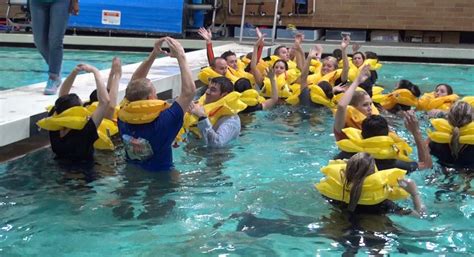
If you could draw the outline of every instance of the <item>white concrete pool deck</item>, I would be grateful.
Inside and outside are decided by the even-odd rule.
[[[42,95],[46,82],[35,84],[10,90],[0,91],[0,146],[4,146],[30,137],[35,132],[37,120],[45,115],[45,107],[53,105],[57,97],[56,95],[50,96]],[[180,80],[179,69],[176,58],[164,57],[155,60],[148,76],[152,81],[158,93],[171,90],[172,98],[180,94]],[[93,74],[82,74],[77,76],[71,92],[78,94],[81,99],[88,99],[90,94],[96,87]],[[207,66],[206,49],[186,53],[187,59],[195,78],[201,67]],[[119,93],[119,100],[123,98],[127,84],[136,69],[140,63],[137,63],[123,66],[123,75],[120,82]],[[227,50],[231,50],[239,54],[245,54],[253,49],[249,46],[244,46],[236,44],[228,44],[214,48],[215,54],[219,55]],[[100,71],[106,83],[110,69]],[[154,41],[151,41],[149,46],[152,46]]]

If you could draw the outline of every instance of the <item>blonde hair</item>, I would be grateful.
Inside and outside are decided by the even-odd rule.
[[[146,78],[140,78],[142,79],[137,79],[130,81],[126,89],[125,96],[126,99],[131,102],[140,100],[144,100],[148,99],[148,97],[152,92],[152,88],[150,85],[150,80]]]
[[[356,106],[363,101],[366,95],[368,95],[369,94],[365,91],[355,91],[351,100],[349,104],[350,105],[354,107],[358,107]]]
[[[473,114],[471,105],[467,103],[462,101],[458,101],[453,105],[448,113],[447,118],[448,122],[453,126],[452,136],[451,141],[449,145],[451,150],[451,155],[456,159],[458,158],[459,152],[462,146],[459,142],[459,138],[460,136],[459,132],[459,128],[464,126],[472,122],[472,116]]]
[[[337,58],[336,58],[332,56],[328,56],[324,58],[323,61],[327,61],[332,62],[335,70],[338,69],[338,62]]]
[[[354,211],[356,207],[362,192],[362,189],[365,178],[375,172],[375,160],[369,153],[361,152],[354,155],[348,160],[345,172],[345,177],[343,191],[343,199],[344,197],[344,191],[350,187],[350,198],[348,208],[350,212]]]

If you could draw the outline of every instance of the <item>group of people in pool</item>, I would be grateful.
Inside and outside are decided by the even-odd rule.
[[[464,169],[473,168],[474,134],[472,103],[471,97],[460,100],[448,84],[437,85],[433,93],[421,94],[420,89],[408,80],[401,80],[390,94],[382,94],[380,88],[376,86],[377,70],[381,66],[375,54],[353,51],[351,60],[346,52],[351,40],[346,36],[342,40],[339,54],[322,58],[323,48],[317,44],[306,56],[301,46],[302,36],[297,34],[293,47],[289,48],[283,46],[276,48],[273,56],[261,59],[264,42],[263,36],[257,28],[257,38],[253,52],[239,58],[230,50],[215,58],[212,48],[212,33],[202,28],[199,33],[206,40],[209,66],[202,69],[196,82],[193,79],[184,50],[178,41],[169,37],[160,38],[155,43],[153,50],[135,71],[126,89],[124,100],[117,106],[118,85],[122,75],[120,59],[114,57],[108,80],[105,86],[98,69],[86,64],[77,65],[61,86],[58,98],[48,117],[38,122],[39,127],[49,130],[52,149],[58,158],[77,162],[93,160],[94,148],[114,149],[110,136],[119,133],[128,162],[145,170],[156,172],[173,170],[172,146],[182,140],[184,133],[192,134],[209,147],[222,147],[238,137],[241,129],[239,113],[266,110],[278,104],[305,105],[309,107],[330,108],[334,114],[334,134],[341,153],[334,158],[345,161],[333,163],[322,169],[333,170],[316,186],[328,201],[352,213],[410,213],[420,216],[425,210],[414,181],[404,178],[405,172],[432,168],[432,155],[436,156],[442,166]],[[181,93],[172,104],[158,99],[154,85],[147,77],[155,59],[163,53],[177,59],[181,76]],[[94,73],[97,88],[85,105],[76,94],[70,92],[74,79],[79,72]],[[406,128],[413,136],[418,154],[418,161],[412,161],[409,156],[413,149],[389,127],[386,116],[403,117]],[[414,109],[426,111],[434,118],[432,122],[435,130],[428,133],[430,139],[424,142]],[[413,199],[414,208],[411,212],[401,208],[392,201],[409,196]],[[337,185],[323,189],[335,173]],[[162,50],[163,43],[167,45],[169,52]],[[196,83],[203,84],[197,91]],[[374,188],[369,180],[377,184]]]

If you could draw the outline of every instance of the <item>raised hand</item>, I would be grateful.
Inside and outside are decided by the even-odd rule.
[[[201,27],[200,29],[199,27],[198,33],[202,38],[206,40],[207,43],[210,43],[212,40],[212,34],[210,30],[208,29],[207,31],[205,28]]]
[[[354,43],[352,46],[352,53],[354,53],[358,51],[361,47],[361,45],[357,43]]]
[[[419,123],[417,118],[413,110],[411,110],[403,112],[404,120],[405,127],[413,134],[414,134],[419,131]]]
[[[360,71],[359,75],[358,76],[356,79],[359,83],[361,83],[365,81],[369,78],[371,74],[370,73],[370,67],[367,63],[366,65],[364,65]]]
[[[267,77],[271,79],[274,78],[275,78],[275,73],[273,68],[271,67],[270,67],[266,69]]]
[[[304,39],[304,34],[300,33],[296,33],[295,38],[294,36],[294,41],[295,45],[300,45]]]
[[[117,78],[121,78],[122,74],[122,68],[121,59],[118,57],[114,57],[112,61],[112,65],[110,73],[117,77]]]
[[[158,53],[167,54],[167,52],[161,49],[163,48],[161,48],[163,43],[164,42],[166,37],[162,37],[162,38],[157,39],[154,44],[154,49],[152,50]]]
[[[94,72],[99,70],[95,67],[91,65],[87,64],[80,64],[77,66],[75,67],[79,67],[81,71],[90,72]]]
[[[185,54],[184,50],[181,44],[176,40],[170,37],[166,37],[165,40],[169,47],[170,51],[170,53],[168,53],[168,56],[176,58],[184,56]]]
[[[341,49],[345,49],[349,46],[351,41],[350,40],[350,36],[346,35],[342,38],[341,45]]]

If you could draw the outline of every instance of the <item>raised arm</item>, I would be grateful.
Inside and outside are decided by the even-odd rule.
[[[301,71],[304,67],[304,63],[305,59],[304,52],[302,48],[301,43],[303,41],[304,37],[304,35],[300,33],[299,33],[295,35],[294,45],[296,61],[295,59],[297,66]]]
[[[405,126],[408,130],[413,135],[417,149],[418,155],[418,169],[422,170],[423,169],[428,169],[432,168],[432,159],[430,154],[428,148],[427,144],[423,140],[422,135],[419,127],[419,123],[413,110],[403,112],[404,117],[405,121]]]
[[[262,109],[264,109],[264,110],[272,108],[278,101],[278,93],[277,84],[275,78],[275,74],[273,68],[269,67],[271,68],[268,68],[267,76],[268,76],[271,83],[272,91],[271,98],[266,100],[262,104]]]
[[[334,130],[339,133],[340,133],[345,126],[345,119],[347,108],[347,107],[351,101],[353,96],[356,89],[359,85],[361,83],[367,79],[370,73],[369,72],[369,66],[365,65],[362,69],[359,75],[355,80],[349,87],[345,92],[343,96],[339,102],[338,102],[336,114],[335,113]]]
[[[303,66],[300,80],[302,81],[300,83],[301,87],[301,91],[303,91],[303,89],[307,88],[307,80],[309,72],[309,68],[311,64],[312,59],[316,58],[319,59],[321,58],[322,48],[320,45],[316,45],[315,47],[311,48],[305,61]]]
[[[104,117],[106,110],[108,107],[110,101],[108,93],[99,70],[95,67],[90,65],[84,64],[81,66],[82,70],[89,73],[93,73],[94,75],[95,80],[97,89],[98,105],[91,117],[96,127],[100,127],[99,126],[101,122]]]
[[[69,94],[70,91],[72,87],[76,77],[81,70],[82,70],[81,65],[82,67],[82,64],[78,64],[71,72],[65,80],[61,86],[59,92],[59,97]]]
[[[212,46],[212,35],[211,31],[201,27],[198,31],[198,33],[204,40],[205,38],[206,44],[207,56],[209,65],[210,65],[214,58],[214,54]]]
[[[180,106],[183,110],[187,110],[189,107],[194,97],[196,89],[194,82],[192,78],[192,74],[186,59],[186,55],[182,46],[178,41],[170,37],[166,37],[165,39],[170,49],[169,56],[176,58],[178,62],[180,70],[181,78],[181,92],[176,101]]]
[[[257,68],[257,64],[259,60],[258,57],[259,46],[264,44],[264,39],[263,35],[258,28],[256,28],[257,36],[258,37],[253,49],[252,57],[251,62],[251,72],[254,76],[255,78],[256,84],[260,86],[263,84],[264,77]]]
[[[112,62],[112,66],[110,72],[107,85],[109,100],[108,108],[106,109],[105,118],[112,120],[114,116],[115,108],[117,104],[118,90],[119,86],[119,82],[121,78],[122,74],[121,60],[117,57],[114,57]]]
[[[159,54],[164,52],[161,48],[162,43],[164,42],[165,38],[159,38],[159,39],[155,41],[154,47],[152,51],[149,55],[140,65],[133,74],[131,80],[146,78],[152,65]]]
[[[342,72],[341,76],[341,80],[343,83],[347,82],[349,69],[349,62],[347,54],[347,47],[349,46],[350,42],[350,37],[346,35],[347,36],[344,36],[341,42],[341,47],[343,62]]]

